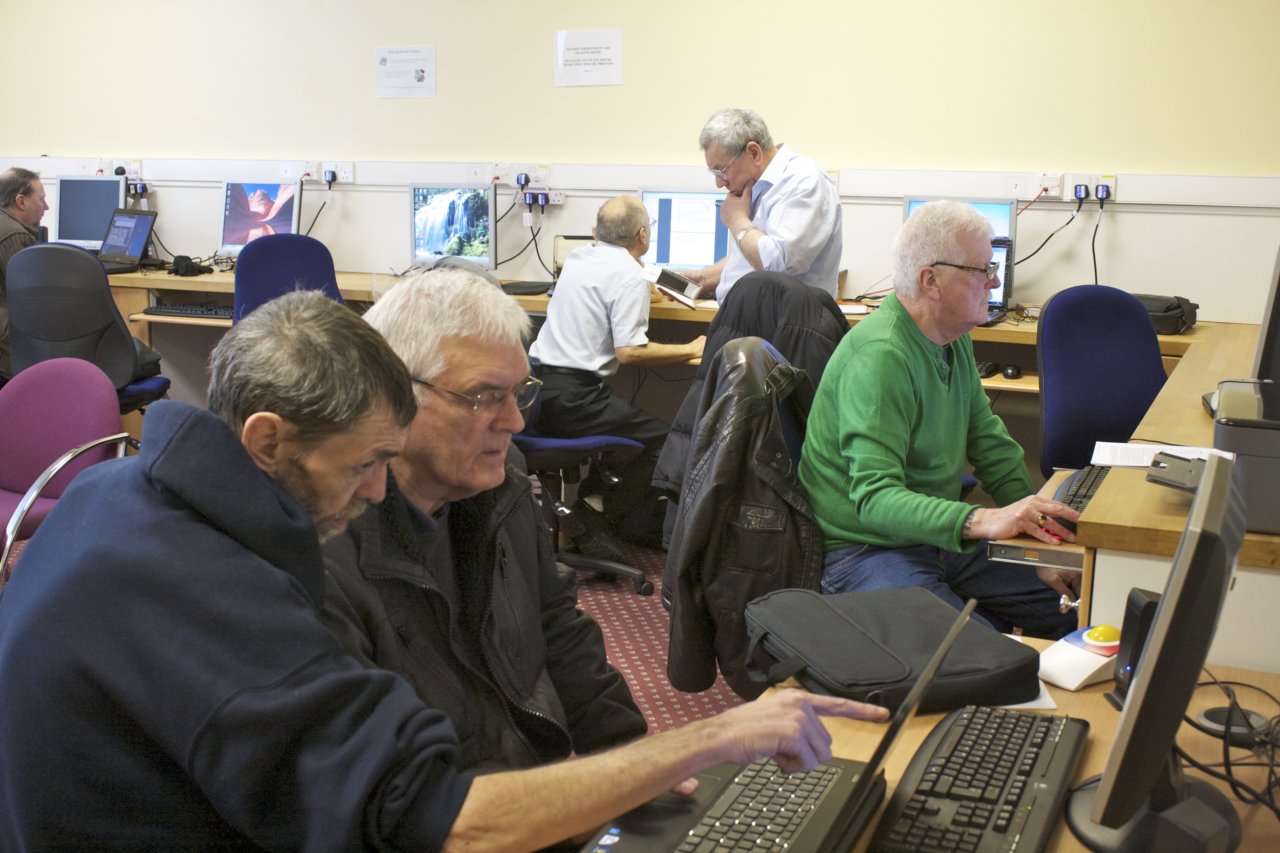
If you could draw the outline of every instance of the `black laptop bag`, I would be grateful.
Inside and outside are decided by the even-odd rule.
[[[903,588],[825,595],[805,589],[784,589],[761,596],[748,604],[744,613],[748,634],[747,668],[753,679],[773,685],[793,676],[809,691],[865,701],[896,709],[943,639],[956,617],[956,611],[924,588]],[[1030,701],[1039,694],[1037,651],[980,623],[967,622],[924,698],[921,711],[944,711],[969,704],[1000,705]]]
[[[1181,334],[1196,324],[1198,304],[1182,297],[1145,294],[1134,294],[1147,310],[1157,334]]]

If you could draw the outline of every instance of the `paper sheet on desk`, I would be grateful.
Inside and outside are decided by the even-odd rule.
[[[1136,444],[1109,442],[1097,442],[1090,464],[1102,466],[1147,468],[1151,465],[1155,455],[1162,452],[1188,459],[1206,459],[1212,454],[1234,460],[1234,454],[1213,448],[1193,447],[1176,445]]]

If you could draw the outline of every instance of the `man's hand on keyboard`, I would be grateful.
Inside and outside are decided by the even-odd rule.
[[[812,694],[797,689],[787,689],[731,709],[710,721],[727,736],[730,752],[723,760],[744,765],[760,757],[770,757],[784,773],[808,770],[831,758],[831,737],[818,715],[838,716],[874,721],[886,721],[890,713],[883,707],[837,697]]]
[[[1074,533],[1059,523],[1059,519],[1076,522],[1080,513],[1065,504],[1036,495],[1032,495],[1007,506],[998,508],[977,508],[967,538],[994,540],[1014,538],[1020,536],[1031,536],[1048,544],[1076,541]]]

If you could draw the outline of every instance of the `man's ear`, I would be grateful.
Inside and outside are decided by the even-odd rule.
[[[922,267],[918,270],[918,288],[921,295],[929,299],[935,299],[939,296],[940,290],[934,267],[931,265]]]
[[[247,419],[241,431],[241,442],[256,465],[271,475],[277,470],[279,464],[296,451],[291,440],[295,431],[294,427],[277,414],[269,412],[256,412]]]

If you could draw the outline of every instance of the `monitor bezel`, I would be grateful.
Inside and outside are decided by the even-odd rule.
[[[1253,363],[1252,378],[1265,381],[1280,382],[1280,250],[1278,250],[1270,281],[1270,288],[1259,330],[1259,338]]]
[[[455,257],[465,261],[472,262],[488,271],[494,271],[497,267],[497,185],[493,182],[458,182],[435,181],[410,184],[409,189],[409,238],[410,268],[429,268],[443,257]],[[482,266],[480,256],[433,254],[419,255],[417,251],[415,194],[422,189],[455,190],[480,190],[485,191],[488,205],[489,230],[488,251]]]
[[[1235,564],[1244,534],[1244,512],[1240,470],[1230,459],[1214,454],[1207,459],[1147,640],[1137,663],[1100,780],[1079,787],[1068,800],[1067,817],[1073,832],[1092,849],[1124,849],[1155,832],[1155,827],[1164,820],[1162,813],[1187,795],[1202,800],[1230,826],[1236,813],[1223,795],[1202,781],[1183,779],[1174,754],[1175,739],[1207,659],[1235,571]]]
[[[703,190],[693,189],[649,186],[640,188],[637,193],[641,202],[648,211],[647,196],[702,196],[713,197],[720,204],[729,195],[725,189],[709,189]],[[650,248],[640,260],[644,265],[656,265],[657,240],[655,235],[651,240]],[[674,263],[666,265],[674,269],[692,269],[703,268],[695,264]],[[714,249],[712,261],[702,266],[711,266],[721,261],[728,253],[728,242],[727,240],[725,256],[714,257]],[[723,229],[731,242],[732,237],[717,215],[716,230]],[[650,211],[650,217],[654,219],[655,213]]]
[[[246,244],[235,244],[226,242],[228,193],[233,186],[274,186],[278,188],[289,186],[294,187],[294,202],[290,218],[291,231],[286,233],[300,234],[302,188],[302,181],[227,180],[223,182],[221,196],[221,209],[218,256],[236,258]]]
[[[65,175],[56,177],[55,192],[54,217],[55,229],[51,239],[61,243],[77,246],[94,252],[99,251],[114,211],[127,206],[127,177],[119,175]],[[107,214],[107,218],[97,239],[66,238],[62,233],[62,218],[65,208],[63,197],[64,182],[86,182],[105,183],[114,182],[118,184],[117,198],[112,208]]]

